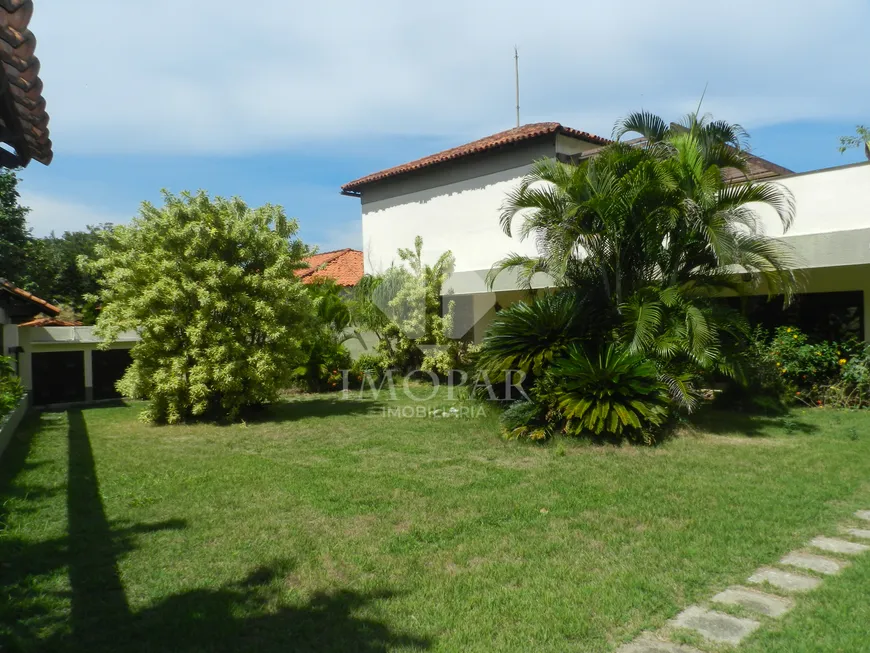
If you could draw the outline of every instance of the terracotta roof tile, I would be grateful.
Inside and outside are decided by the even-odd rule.
[[[63,327],[67,327],[82,326],[82,322],[78,321],[71,321],[58,319],[58,318],[45,317],[43,318],[37,318],[28,322],[22,323],[17,326],[22,327],[54,327],[58,326]]]
[[[357,191],[362,187],[373,182],[431,166],[444,162],[495,149],[504,146],[552,134],[563,134],[598,145],[604,145],[612,141],[586,132],[565,127],[556,122],[530,124],[504,131],[473,142],[443,151],[423,158],[375,173],[366,176],[341,186],[342,191],[347,193]]]
[[[19,165],[27,165],[31,158],[48,166],[54,156],[48,128],[49,117],[45,110],[45,101],[42,95],[43,84],[39,77],[40,63],[35,55],[36,39],[28,27],[33,11],[33,0],[0,0],[0,65],[3,73],[0,77],[0,96],[6,96],[3,105],[10,108],[3,113],[5,122],[18,123],[2,125],[17,136],[6,140],[16,151]]]
[[[791,170],[755,155],[747,154],[746,156],[748,167],[748,175],[745,176],[742,172],[732,168],[723,170],[723,178],[727,183],[742,181],[748,178],[754,180],[762,180],[792,174]]]
[[[303,283],[312,283],[319,279],[333,279],[339,286],[348,287],[357,285],[364,274],[363,252],[347,248],[310,256],[306,261],[309,267],[295,271],[296,275],[303,279]]]
[[[9,293],[30,301],[41,306],[46,312],[50,312],[58,315],[62,309],[36,296],[31,293],[20,288],[5,279],[0,278],[0,290],[4,290]]]

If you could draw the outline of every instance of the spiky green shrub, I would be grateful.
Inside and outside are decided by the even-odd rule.
[[[573,296],[569,293],[545,294],[528,302],[523,301],[515,303],[499,312],[487,330],[477,357],[478,369],[497,376],[508,370],[517,370],[536,375],[565,352],[569,344],[577,339],[578,311]]]
[[[607,346],[595,356],[589,357],[581,347],[571,346],[566,356],[555,363],[549,373],[552,387],[548,394],[553,406],[563,421],[562,430],[569,435],[590,435],[625,438],[650,444],[655,441],[658,429],[665,423],[670,413],[668,388],[660,378],[655,364],[648,358],[611,344]]]

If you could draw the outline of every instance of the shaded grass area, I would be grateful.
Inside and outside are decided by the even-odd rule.
[[[567,439],[541,447],[501,441],[494,413],[459,419],[396,417],[389,405],[320,395],[293,399],[237,425],[147,426],[136,421],[136,405],[31,416],[0,464],[0,643],[5,651],[115,651],[119,646],[132,651],[611,651],[646,628],[657,628],[687,605],[705,599],[818,534],[829,533],[854,510],[870,506],[870,414],[807,409],[782,418],[751,418],[723,413],[702,414],[681,435],[654,449],[591,445]],[[850,601],[849,584],[868,586],[864,562],[804,601],[757,650],[838,651]],[[791,644],[814,639],[820,644],[802,649]],[[439,397],[431,406],[452,405]]]

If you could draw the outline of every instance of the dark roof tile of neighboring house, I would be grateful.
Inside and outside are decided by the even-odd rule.
[[[747,178],[754,180],[762,180],[792,174],[793,171],[755,155],[747,154],[746,156],[748,167],[748,175],[745,175],[741,172],[732,168],[724,169],[723,176],[726,182],[735,182],[744,180]]]
[[[46,312],[58,315],[62,309],[36,296],[31,293],[20,288],[5,279],[0,278],[0,290],[7,292],[13,295],[37,304]]]
[[[36,43],[34,35],[28,28],[33,11],[33,0],[0,0],[0,62],[3,74],[0,78],[0,125],[7,131],[3,140],[13,147],[17,154],[16,165],[27,165],[31,158],[47,165],[51,162],[53,155],[48,126],[49,117],[45,110],[45,101],[42,95],[43,84],[39,76],[40,62],[34,54]]]
[[[28,322],[22,323],[17,326],[21,327],[69,327],[82,326],[82,322],[78,321],[71,321],[48,317],[37,318]]]
[[[602,137],[563,126],[556,122],[547,122],[526,125],[508,130],[407,163],[374,173],[348,183],[340,187],[344,193],[358,192],[362,187],[373,182],[471,155],[495,149],[504,146],[548,135],[562,134],[597,145],[604,145],[612,142]]]
[[[333,279],[339,286],[348,287],[357,285],[364,274],[363,253],[357,250],[348,248],[314,255],[305,260],[309,267],[295,271],[296,275],[301,278],[304,283],[312,283],[319,279]]]

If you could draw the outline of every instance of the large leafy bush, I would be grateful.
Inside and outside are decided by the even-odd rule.
[[[253,210],[239,199],[211,198],[202,192],[175,196],[165,192],[163,208],[146,203],[131,224],[103,232],[88,268],[101,279],[101,310],[96,329],[110,343],[122,330],[137,329],[142,339],[131,350],[133,362],[117,386],[125,395],[151,399],[144,418],[159,422],[178,422],[192,417],[209,415],[235,420],[244,408],[270,402],[286,387],[294,370],[306,361],[305,340],[313,320],[312,299],[295,274],[308,250],[296,239],[297,223],[287,219],[282,209],[268,205]]]

